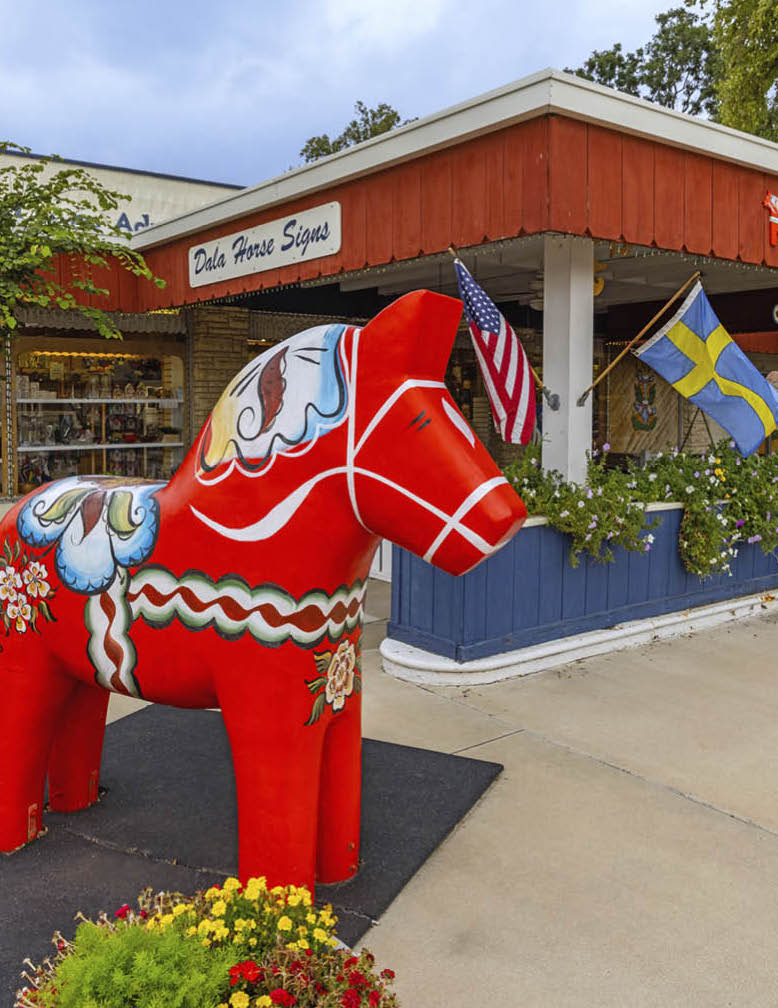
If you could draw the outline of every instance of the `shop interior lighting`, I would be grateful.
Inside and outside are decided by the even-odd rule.
[[[116,353],[96,352],[62,351],[45,350],[41,351],[31,351],[36,356],[58,356],[69,357],[92,358],[102,358],[121,359],[132,358],[141,359],[148,355],[137,354],[133,353]]]

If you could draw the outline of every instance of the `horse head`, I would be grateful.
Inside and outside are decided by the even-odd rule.
[[[427,291],[415,291],[397,300],[357,333],[352,343],[350,371],[354,432],[349,441],[349,469],[355,510],[364,527],[402,546],[452,574],[462,574],[496,550],[516,532],[526,518],[526,509],[452,400],[443,379],[461,314],[460,301]]]
[[[201,489],[228,480],[260,479],[262,514],[245,523],[225,525],[204,510],[192,507],[196,516],[229,539],[244,541],[266,540],[290,522],[315,487],[336,478],[353,518],[370,535],[390,539],[449,572],[459,575],[496,550],[518,529],[526,516],[524,505],[506,481],[448,394],[443,378],[461,313],[460,301],[421,290],[398,299],[362,329],[336,324],[307,329],[256,358],[228,386],[207,422],[190,456]],[[249,514],[244,485],[221,496],[230,500],[233,519]]]

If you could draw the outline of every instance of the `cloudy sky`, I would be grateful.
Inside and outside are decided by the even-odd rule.
[[[425,115],[546,67],[578,66],[591,52],[620,40],[627,49],[642,44],[653,32],[655,14],[674,5],[668,0],[532,0],[219,0],[39,0],[35,3],[0,0],[0,135],[41,153],[219,181],[252,184],[300,164],[299,150],[308,137],[325,131],[335,136],[351,117],[354,101],[389,102],[405,117]]]

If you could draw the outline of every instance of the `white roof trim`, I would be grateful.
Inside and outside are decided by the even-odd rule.
[[[213,203],[144,230],[133,238],[133,247],[141,251],[334,186],[341,183],[502,128],[518,122],[551,113],[557,113],[778,175],[778,144],[695,117],[689,116],[553,69],[547,69],[411,123],[376,138],[222,198]]]

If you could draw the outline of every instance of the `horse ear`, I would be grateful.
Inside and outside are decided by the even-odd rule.
[[[419,290],[404,295],[396,300],[365,325],[360,334],[360,371],[373,357],[380,373],[443,380],[462,312],[462,301],[426,290]]]

